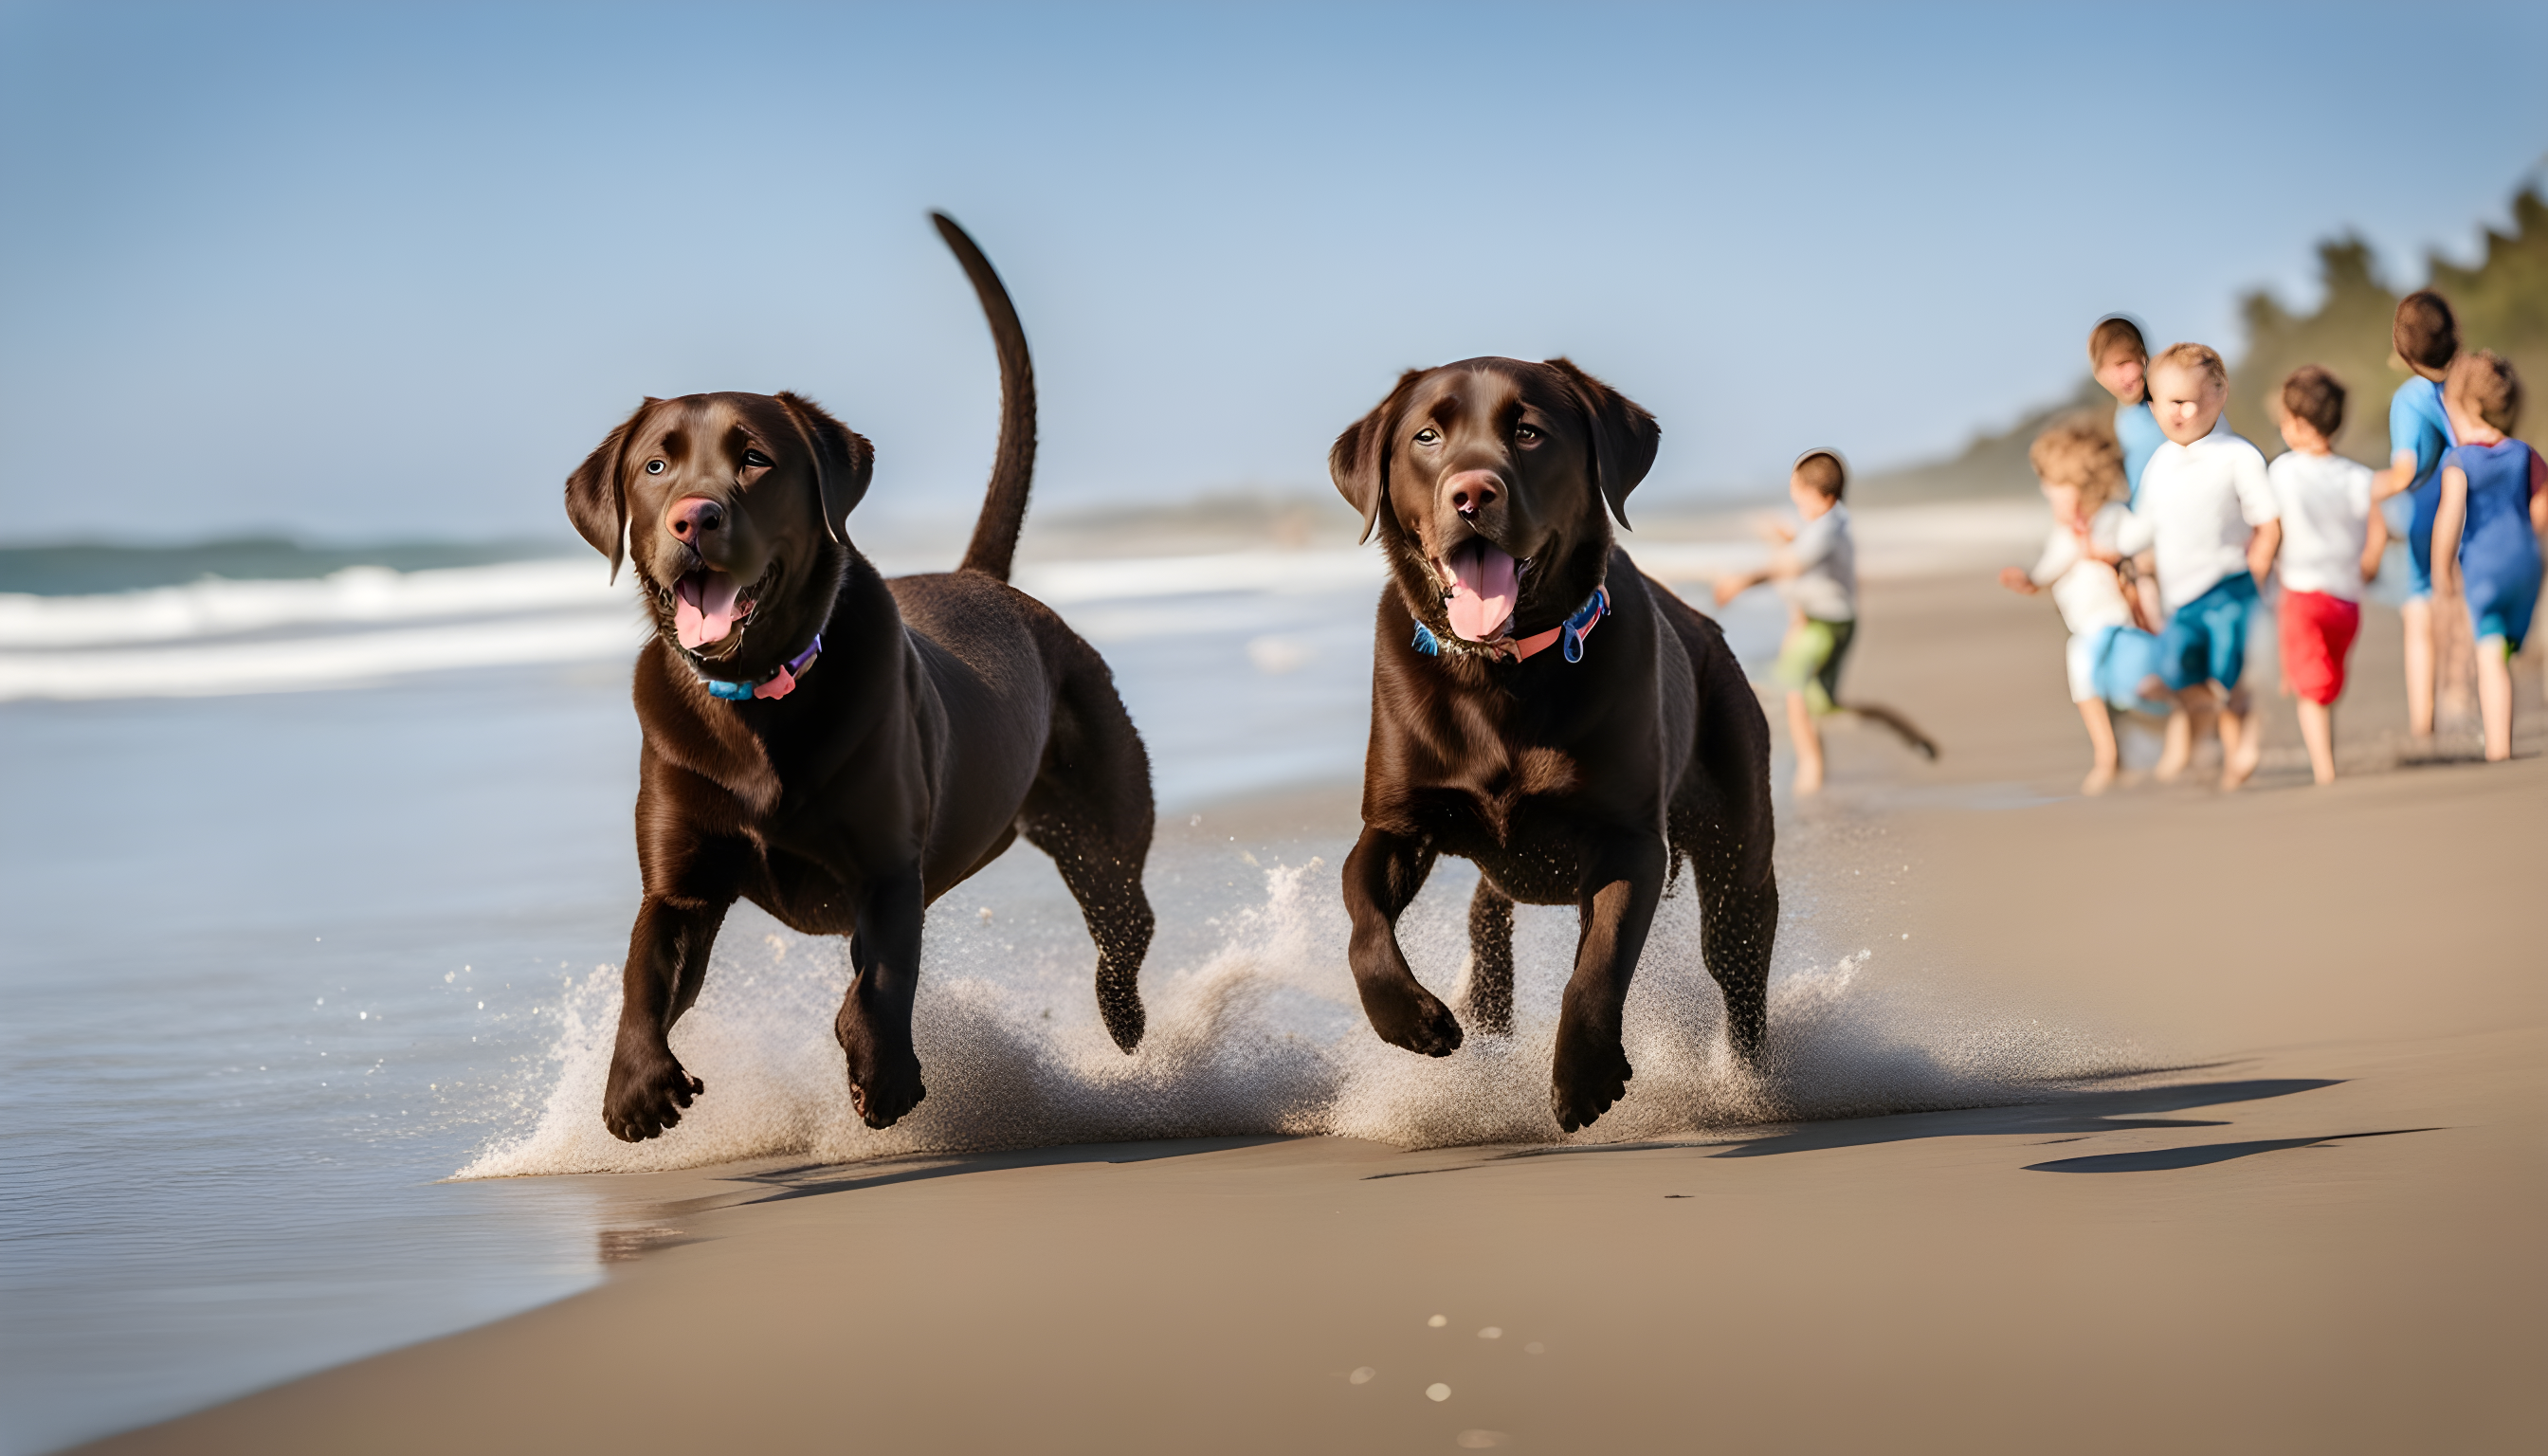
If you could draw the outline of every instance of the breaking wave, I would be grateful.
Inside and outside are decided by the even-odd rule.
[[[1346,919],[1322,861],[1263,870],[1264,898],[1219,924],[1220,946],[1181,969],[1153,958],[1143,977],[1150,1032],[1136,1055],[1118,1052],[1095,1018],[1085,938],[1021,951],[949,902],[932,913],[915,1031],[930,1093],[897,1127],[871,1132],[852,1113],[831,1022],[849,978],[841,943],[775,933],[742,951],[719,949],[703,997],[674,1032],[674,1049],[708,1088],[672,1133],[640,1145],[617,1142],[598,1122],[619,1001],[617,969],[604,966],[565,990],[559,1035],[544,1065],[526,1073],[527,1131],[494,1141],[458,1177],[676,1169],[771,1155],[838,1163],[914,1152],[1247,1134],[1343,1135],[1406,1146],[1648,1140],[1739,1126],[2006,1103],[2149,1064],[2134,1046],[1965,1002],[1907,976],[1884,976],[1869,949],[1782,966],[1772,981],[1768,1071],[1750,1072],[1726,1050],[1716,990],[1698,965],[1696,905],[1686,890],[1665,901],[1628,1003],[1624,1042],[1635,1072],[1625,1100],[1584,1133],[1562,1138],[1546,1100],[1558,1001],[1576,937],[1572,910],[1522,908],[1516,919],[1516,1033],[1503,1039],[1474,1035],[1449,1058],[1422,1058],[1380,1043],[1366,1027],[1345,965]],[[1465,966],[1464,890],[1447,871],[1402,922],[1402,941],[1416,967]]]

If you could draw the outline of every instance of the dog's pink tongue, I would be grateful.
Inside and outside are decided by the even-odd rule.
[[[684,648],[693,650],[724,638],[732,628],[739,586],[732,576],[718,571],[698,571],[683,577],[676,584],[676,634]]]
[[[1470,641],[1488,641],[1499,634],[1510,617],[1515,599],[1516,572],[1514,558],[1485,540],[1473,540],[1456,549],[1442,562],[1455,583],[1447,608],[1452,630]]]

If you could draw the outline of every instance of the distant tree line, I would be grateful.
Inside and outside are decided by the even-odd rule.
[[[2409,376],[2391,347],[2391,322],[2400,295],[2382,282],[2374,252],[2358,235],[2320,242],[2318,250],[2323,298],[2307,316],[2293,313],[2265,290],[2250,291],[2238,303],[2246,338],[2233,363],[2229,412],[2232,427],[2271,456],[2283,450],[2269,402],[2291,370],[2309,362],[2322,365],[2348,386],[2347,420],[2335,444],[2344,454],[2380,466],[2388,462],[2387,410],[2390,395]],[[2455,311],[2465,348],[2490,348],[2513,360],[2533,401],[2523,431],[2535,438],[2548,431],[2548,204],[2533,183],[2513,197],[2509,232],[2486,231],[2484,257],[2464,268],[2435,253],[2426,256],[2427,286],[2442,293]],[[2072,410],[2089,409],[2111,416],[2112,400],[2084,377],[2069,399],[2034,411],[2005,432],[1980,437],[1954,459],[1868,477],[1855,494],[1877,502],[2033,493],[2036,484],[2026,456],[2030,442],[2049,421]],[[2176,340],[2152,337],[2153,350]]]
[[[2381,282],[2372,249],[2357,236],[2321,242],[2319,251],[2323,300],[2312,315],[2294,315],[2265,290],[2250,292],[2239,303],[2247,341],[2232,370],[2230,415],[2233,428],[2272,454],[2280,451],[2269,401],[2291,369],[2314,362],[2331,370],[2350,390],[2347,422],[2336,443],[2343,454],[2384,467],[2389,455],[2386,407],[2389,397],[2408,374],[2391,347],[2391,322],[2400,296]],[[2548,383],[2548,206],[2534,184],[2514,196],[2510,232],[2486,231],[2484,256],[2472,267],[2459,267],[2438,254],[2427,255],[2428,286],[2442,294],[2458,318],[2463,348],[2489,348],[2513,360],[2535,401]]]

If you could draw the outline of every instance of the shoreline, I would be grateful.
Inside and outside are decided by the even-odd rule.
[[[2171,1073],[1995,1106],[1702,1134],[1627,1144],[1399,1148],[1349,1138],[1265,1137],[905,1156],[833,1166],[786,1158],[664,1173],[577,1176],[608,1193],[599,1288],[501,1321],[365,1360],[80,1449],[102,1451],[559,1450],[640,1441],[779,1450],[1644,1450],[1710,1443],[1758,1451],[2526,1450],[2548,1432],[2548,1402],[2527,1378],[2548,1351],[2548,1266],[2534,1233],[2548,1201],[2548,995],[2534,975],[2548,760],[2467,765],[2362,774],[2321,791],[2281,766],[2236,795],[2185,783],[2070,797],[2085,747],[2059,685],[2059,629],[2048,608],[1964,581],[1873,587],[1852,689],[1910,711],[1949,751],[1926,767],[1874,733],[1833,734],[1831,792],[1801,807],[1780,792],[1782,841],[1814,861],[1795,874],[1790,921],[1878,949],[1866,984],[1946,1027],[2009,1007],[2126,1036]],[[1160,835],[1254,848],[1350,831],[1354,790],[1340,785],[1205,806]],[[2398,675],[2370,625],[2338,727],[2367,763],[2384,753]],[[2267,700],[2268,751],[2297,742],[2287,706]],[[1951,1054],[1933,1035],[1887,1055]]]

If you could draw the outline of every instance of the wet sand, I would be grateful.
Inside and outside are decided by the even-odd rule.
[[[1835,730],[1830,794],[1785,812],[1823,886],[1864,881],[1864,921],[1905,938],[1887,952],[1942,997],[2044,1008],[2131,1039],[2156,1072],[2016,1106],[1712,1133],[1631,1147],[1404,1149],[1334,1138],[1118,1144],[820,1167],[758,1165],[608,1179],[627,1218],[603,1238],[615,1275],[599,1289],[494,1325],[348,1365],[91,1449],[186,1452],[700,1449],[948,1452],[1435,1451],[2533,1451],[2547,1437],[2548,995],[2540,970],[2548,761],[2402,767],[2395,615],[2374,609],[2338,730],[2358,778],[2310,789],[2287,705],[2269,696],[2267,770],[2246,792],[2137,784],[2095,801],[2068,796],[2085,760],[2050,607],[1962,580],[1873,585],[1851,688],[1916,717],[1948,750],[1925,767],[1871,729]],[[1208,832],[1268,841],[1350,820],[1351,792],[1323,791],[1217,816]],[[2524,676],[2524,751],[2536,754],[2537,679]]]

